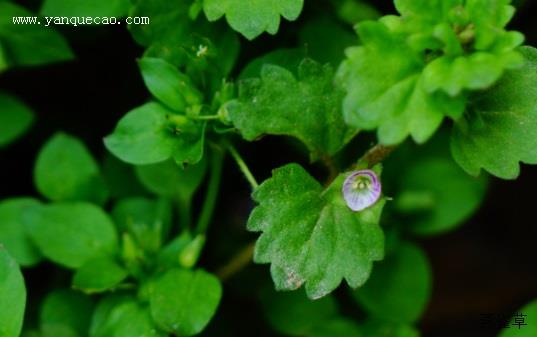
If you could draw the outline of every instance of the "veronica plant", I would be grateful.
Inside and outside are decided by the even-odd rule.
[[[266,323],[280,334],[292,336],[419,336],[416,326],[431,296],[432,274],[429,262],[416,239],[449,231],[464,223],[479,207],[486,194],[488,177],[482,170],[502,179],[514,179],[519,175],[520,163],[537,164],[537,50],[523,45],[524,35],[506,28],[516,12],[509,0],[395,0],[396,15],[381,16],[368,3],[350,0],[314,1],[288,0],[156,0],[112,1],[45,0],[40,11],[45,15],[148,16],[151,24],[128,26],[134,41],[144,49],[136,63],[147,92],[147,101],[125,113],[102,142],[109,153],[102,162],[74,135],[58,131],[43,145],[35,160],[34,181],[40,197],[14,197],[0,201],[0,337],[33,336],[143,337],[234,334],[217,319],[222,299],[235,277],[251,261],[269,265],[272,283],[258,278],[250,295],[258,299]],[[0,69],[68,60],[74,55],[56,31],[10,25],[11,16],[27,15],[25,9],[8,1],[0,1]],[[249,184],[254,205],[244,227],[257,237],[254,243],[241,244],[211,234],[227,221],[213,215],[221,198],[225,157],[231,158]],[[253,149],[265,138],[284,137],[282,142],[297,158],[277,168],[261,184],[239,150],[249,141]],[[30,108],[10,95],[0,92],[0,147],[16,140],[29,128],[34,118]],[[44,298],[27,298],[32,308],[24,321],[26,295],[23,273],[46,260],[66,270],[71,284],[52,285]],[[237,255],[218,268],[200,258],[210,250],[228,243]],[[342,314],[333,291],[344,287],[361,315]],[[264,55],[252,48],[261,34],[273,49]],[[38,43],[47,48],[29,53],[29,45]],[[274,41],[263,33],[278,34]],[[377,139],[370,146],[373,129]]]

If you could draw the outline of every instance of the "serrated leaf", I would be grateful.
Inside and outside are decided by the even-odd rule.
[[[77,270],[73,277],[72,286],[89,294],[93,293],[97,293],[113,289],[128,276],[128,272],[113,259],[108,257],[100,257],[88,261]]]
[[[191,336],[200,333],[206,326],[215,313],[221,298],[222,290],[220,283],[216,277],[202,270],[195,271],[179,269],[171,269],[161,277],[155,281],[154,288],[151,294],[150,303],[152,317],[160,328],[171,333],[183,336]]]
[[[297,19],[303,7],[303,0],[257,0],[245,2],[240,0],[203,0],[203,9],[209,21],[216,21],[225,15],[227,22],[234,30],[239,32],[244,35],[250,41],[265,31],[271,34],[276,34],[279,28],[280,20],[280,15],[286,19],[292,21]]]
[[[0,336],[5,337],[19,337],[22,326],[26,304],[26,290],[24,280],[21,272],[16,262],[8,253],[0,243],[0,295],[3,305],[0,305]]]
[[[0,1],[0,42],[4,48],[8,60],[10,65],[19,66],[33,66],[56,62],[65,61],[73,59],[74,55],[64,38],[57,32],[50,27],[45,28],[41,25],[37,24],[13,24],[13,17],[33,17],[35,14],[18,5],[4,1]],[[37,44],[41,48],[34,48]]]
[[[299,66],[297,78],[289,71],[281,67],[270,65],[265,65],[262,70],[260,79],[251,79],[245,80],[241,83],[238,100],[232,104],[228,105],[229,116],[234,125],[238,128],[244,138],[251,141],[265,134],[293,136],[302,141],[310,151],[312,160],[335,154],[356,134],[357,130],[349,128],[344,123],[340,109],[342,93],[333,83],[333,72],[330,66],[323,66],[311,60],[304,60]]]
[[[49,293],[42,304],[40,309],[39,320],[42,328],[48,326],[52,329],[56,330],[53,326],[61,326],[57,329],[65,330],[62,326],[68,327],[77,334],[81,336],[86,335],[89,327],[91,314],[93,310],[93,304],[90,298],[84,294],[67,289],[60,289]],[[45,333],[48,337],[50,334]]]
[[[186,163],[194,164],[200,161],[203,155],[205,123],[200,123],[189,120],[186,116],[173,113],[160,104],[151,102],[132,110],[119,121],[113,133],[104,139],[105,144],[108,150],[123,161],[136,165],[143,165],[159,163],[171,158],[180,164]]]
[[[301,291],[293,292],[278,292],[270,291],[262,294],[261,299],[265,316],[272,327],[277,331],[285,335],[296,336],[309,336],[311,332],[317,330],[318,325],[329,320],[337,315],[337,304],[334,298],[329,296],[319,300],[313,301],[306,297],[305,293]]]
[[[133,298],[125,296],[110,296],[101,301],[97,307],[94,314],[90,332],[90,337],[132,337],[136,336],[153,337],[164,337],[168,335],[163,332],[158,330],[151,318],[148,307],[139,303]]]
[[[41,15],[49,17],[121,17],[127,15],[130,5],[129,0],[94,0],[90,2],[83,0],[45,0],[42,5],[40,12]]]
[[[28,131],[34,120],[34,112],[22,102],[6,93],[0,92],[0,148],[1,148],[16,140]],[[0,62],[0,72],[2,67]]]
[[[14,198],[3,200],[0,204],[0,242],[10,253],[13,258],[22,266],[30,266],[39,262],[42,257],[39,251],[27,234],[23,222],[23,215],[26,210],[32,207],[39,206],[39,202],[31,198]]]
[[[145,83],[149,90],[154,96],[171,109],[176,111],[185,112],[187,107],[194,105],[198,105],[202,102],[203,98],[202,94],[198,91],[190,81],[189,77],[180,72],[176,67],[162,59],[148,57],[144,57],[138,61],[139,66]]]
[[[509,322],[509,329],[503,329],[499,336],[500,337],[532,337],[537,335],[537,301],[534,300],[523,307],[519,309]],[[515,325],[520,322],[527,325]],[[526,316],[519,316],[524,315]]]
[[[469,112],[454,126],[451,142],[452,155],[457,163],[467,172],[472,175],[478,175],[482,168],[495,176],[505,179],[515,179],[520,173],[519,163],[537,164],[537,89],[537,50],[530,47],[524,47],[519,50],[526,62],[522,68],[507,72],[500,82],[493,88],[474,99]]]
[[[256,244],[254,261],[258,263],[271,263],[271,275],[278,290],[294,290],[305,284],[307,295],[313,299],[323,297],[339,286],[344,278],[352,288],[362,286],[369,277],[374,261],[382,260],[384,253],[384,236],[378,222],[384,205],[384,199],[379,200],[375,205],[360,212],[353,212],[347,206],[343,198],[341,190],[345,175],[340,175],[326,190],[300,166],[296,164],[290,164],[273,171],[273,176],[262,184],[254,193],[253,197],[259,204],[253,211],[248,221],[248,230],[263,232]]]
[[[91,259],[98,256],[114,254],[118,250],[117,237],[113,223],[106,213],[96,206],[88,203],[69,203],[65,202],[32,208],[26,215],[24,221],[28,232],[45,257],[61,265],[71,268],[78,268]]]
[[[343,104],[343,110],[346,122],[356,127],[369,130],[378,129],[377,134],[380,143],[391,145],[399,143],[409,136],[419,143],[427,141],[439,127],[445,115],[458,116],[463,112],[465,102],[464,97],[448,100],[441,94],[429,95],[423,88],[420,73],[425,61],[417,59],[413,50],[404,43],[403,37],[393,34],[382,22],[364,22],[357,27],[364,46],[349,48],[346,53],[348,58],[342,63],[338,75],[348,92]]]
[[[411,243],[403,242],[384,260],[376,265],[369,281],[362,287],[353,293],[357,301],[372,315],[385,321],[399,323],[411,323],[419,319],[425,309],[431,295],[432,279],[430,265],[424,252],[418,247]]]
[[[108,191],[105,185],[98,166],[91,154],[86,147],[79,139],[63,133],[56,133],[53,137],[46,142],[40,151],[37,158],[34,170],[34,178],[36,186],[39,192],[52,201],[59,201],[78,200],[91,201],[100,204],[104,202],[108,195]]]

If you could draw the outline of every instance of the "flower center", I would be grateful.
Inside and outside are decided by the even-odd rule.
[[[366,177],[361,176],[357,177],[352,186],[354,190],[362,190],[369,189],[371,185],[371,181],[369,177]]]

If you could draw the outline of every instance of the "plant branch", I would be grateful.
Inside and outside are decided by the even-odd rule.
[[[229,141],[226,145],[227,148],[239,167],[241,171],[247,180],[250,184],[253,190],[257,189],[259,185],[256,180],[255,178],[242,158],[238,152]]]
[[[234,256],[228,263],[217,270],[216,274],[222,282],[223,281],[227,280],[236,274],[241,271],[252,262],[254,252],[255,244],[256,243],[252,242],[245,247]]]
[[[396,146],[386,146],[381,144],[377,144],[366,152],[359,160],[358,163],[367,163],[368,167],[372,167],[377,164],[383,161],[387,157],[395,150]]]
[[[211,221],[218,195],[222,173],[223,162],[224,156],[224,152],[217,148],[213,149],[210,161],[210,175],[205,200],[196,227],[196,234],[205,233]]]

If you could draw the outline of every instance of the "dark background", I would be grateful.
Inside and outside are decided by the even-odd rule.
[[[494,327],[487,329],[480,324],[480,315],[491,314],[509,317],[519,308],[537,296],[537,276],[536,251],[537,167],[523,166],[521,176],[515,181],[492,180],[488,196],[482,208],[466,225],[453,233],[421,241],[431,261],[434,275],[433,298],[420,325],[424,337],[462,337],[495,336],[500,329]],[[11,70],[0,76],[0,88],[20,97],[36,111],[39,118],[29,134],[16,143],[0,152],[0,198],[23,195],[37,195],[32,183],[32,169],[35,156],[43,142],[59,129],[82,138],[97,157],[104,157],[103,137],[111,132],[116,123],[128,110],[145,102],[149,98],[134,60],[144,51],[136,46],[125,26],[107,28],[67,28],[63,30],[78,58],[72,62],[42,67]],[[231,229],[241,232],[237,236],[239,241],[246,242],[253,237],[243,232],[245,220],[252,204],[249,200],[249,188],[229,159],[226,163],[223,191],[227,194],[220,201],[216,219],[226,219]],[[253,300],[231,285],[225,294],[223,314],[213,325],[223,324],[242,327],[233,333],[237,336],[261,335],[259,310]],[[276,139],[266,138],[259,142],[242,145],[241,149],[259,181],[269,177],[271,169],[294,160],[296,155],[286,142]],[[274,48],[274,44],[293,46],[296,27],[308,16],[308,12],[296,23],[283,22],[280,36],[273,37],[265,35],[242,49],[242,62]],[[40,297],[50,286],[50,281],[58,279],[68,285],[66,277],[53,271],[50,265],[45,264],[25,272],[29,281],[30,297]],[[527,44],[537,46],[536,1],[525,1],[511,27],[526,34]],[[220,220],[211,233],[213,240],[225,240],[228,229]],[[218,253],[208,251],[203,262],[214,269],[226,258],[212,258]],[[245,274],[261,274],[268,279],[267,266],[251,267]],[[390,1],[377,1],[376,5],[385,13],[394,12]],[[24,4],[36,10],[39,2],[27,0]],[[234,250],[239,249],[240,244],[233,244]]]

